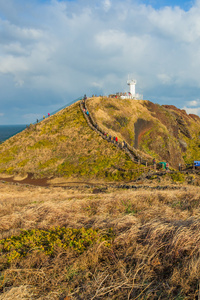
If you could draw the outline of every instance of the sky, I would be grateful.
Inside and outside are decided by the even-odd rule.
[[[0,125],[9,124],[31,124],[44,115],[51,113],[85,94],[89,97],[93,95],[107,95],[118,92],[125,92],[129,91],[126,81],[130,78],[137,80],[136,92],[143,95],[143,99],[149,100],[155,103],[173,105],[190,113],[200,115],[200,0],[192,1],[140,0],[0,0]]]

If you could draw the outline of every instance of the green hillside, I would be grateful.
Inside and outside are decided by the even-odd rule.
[[[64,177],[71,180],[85,180],[89,179],[96,180],[127,180],[136,178],[141,172],[138,168],[138,164],[131,161],[130,157],[122,150],[105,140],[89,127],[83,114],[80,108],[80,101],[76,103],[39,123],[34,125],[6,141],[0,145],[0,174],[6,173],[10,175],[15,174],[26,175],[31,173],[36,178],[41,178]],[[196,159],[200,159],[200,117],[193,115],[187,115],[185,111],[180,110],[173,106],[160,106],[149,101],[141,100],[116,99],[105,97],[93,97],[86,101],[89,112],[93,119],[99,126],[102,130],[112,136],[117,136],[120,144],[123,140],[139,151],[140,155],[151,159],[156,158],[157,161],[168,161],[173,168],[177,168],[179,163],[184,164],[192,163]]]
[[[80,109],[79,102],[73,105],[48,118],[40,123],[34,125],[6,141],[0,145],[0,172],[8,174],[22,174],[32,173],[36,177],[63,177],[73,179],[99,179],[104,178],[108,180],[116,180],[126,178],[132,178],[139,174],[128,171],[137,167],[125,153],[103,139],[89,127]]]
[[[93,115],[95,120],[100,126],[104,130],[115,136],[117,135],[121,140],[125,140],[132,146],[149,155],[153,158],[154,157],[159,161],[168,161],[173,168],[178,168],[179,163],[184,164],[192,163],[195,160],[200,160],[200,118],[195,115],[189,115],[183,110],[178,109],[173,106],[161,106],[145,100],[115,99],[104,97],[102,98],[98,97],[87,101],[88,107]]]

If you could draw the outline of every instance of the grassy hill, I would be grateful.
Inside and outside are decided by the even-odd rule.
[[[145,153],[150,155],[161,161],[168,161],[170,165],[176,168],[178,167],[179,163],[185,164],[192,163],[195,159],[200,161],[200,118],[195,115],[189,115],[183,110],[178,109],[173,106],[161,106],[145,100],[114,99],[105,97],[97,97],[87,101],[88,106],[96,121],[100,126],[104,130],[115,136],[117,135],[121,140],[125,140],[131,145]]]
[[[79,102],[78,102],[39,123],[34,125],[6,141],[0,145],[0,173],[10,175],[15,174],[25,175],[30,172],[36,178],[46,177],[50,178],[55,177],[64,177],[69,180],[127,180],[136,178],[140,173],[138,169],[138,165],[132,162],[127,154],[112,144],[103,139],[89,127],[80,109]],[[97,123],[105,132],[118,137],[120,142],[124,140],[129,144],[140,151],[144,155],[154,158],[158,161],[168,161],[173,168],[177,168],[179,163],[192,163],[194,159],[200,159],[199,148],[200,150],[200,117],[192,115],[187,115],[185,111],[176,108],[172,106],[161,106],[148,101],[138,100],[130,100],[114,99],[106,97],[95,97],[87,100],[87,104],[89,111],[93,118]]]
[[[6,141],[0,145],[0,172],[8,174],[21,174],[32,173],[36,177],[61,177],[70,178],[70,180],[80,179],[84,180],[89,179],[98,179],[117,180],[125,178],[134,178],[135,175],[127,170],[137,168],[137,167],[124,152],[113,145],[104,140],[88,126],[79,106],[79,101],[73,105],[48,118],[40,123],[34,125]],[[119,171],[122,167],[124,171]]]

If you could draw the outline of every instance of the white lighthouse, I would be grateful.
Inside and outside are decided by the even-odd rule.
[[[121,93],[121,94],[120,98],[123,99],[133,99],[140,100],[138,99],[142,100],[143,99],[143,95],[141,94],[136,93],[135,88],[135,86],[137,82],[135,79],[129,79],[128,78],[127,83],[129,86],[129,92]]]
[[[135,90],[135,86],[137,82],[135,81],[137,80],[132,79],[131,80],[127,80],[127,84],[129,85],[130,93],[131,98],[135,98],[136,95]]]

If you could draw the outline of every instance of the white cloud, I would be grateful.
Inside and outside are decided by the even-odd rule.
[[[24,81],[23,80],[19,78],[15,78],[14,80],[15,82],[15,86],[18,87],[22,87],[24,85]]]
[[[104,9],[107,13],[111,7],[111,1],[109,0],[104,0],[104,5],[103,3],[104,7]]]
[[[4,45],[3,50],[2,48],[2,52],[6,53],[6,54],[19,55],[27,55],[30,53],[18,42],[13,42],[12,44],[12,42],[9,44]]]
[[[191,114],[200,115],[200,107],[192,108],[190,108],[185,106],[181,109],[183,109],[189,114]]]
[[[186,102],[186,105],[182,108],[189,114],[195,114],[200,116],[200,99],[195,99],[197,100],[194,100]]]
[[[192,107],[190,106],[195,107],[196,107],[200,105],[200,99],[198,99],[196,100],[189,101],[185,104],[187,104],[187,106]]]
[[[10,107],[9,101],[20,107],[26,106],[27,112],[37,108],[32,96],[43,95],[39,103],[45,107],[49,105],[49,93],[54,97],[54,101],[63,105],[63,99],[72,99],[84,94],[109,93],[127,90],[126,81],[128,74],[133,73],[138,82],[136,86],[136,91],[144,94],[144,98],[163,104],[174,104],[179,107],[197,107],[198,114],[199,100],[200,88],[200,79],[199,75],[200,63],[200,4],[198,0],[187,12],[177,7],[166,7],[158,10],[140,3],[128,0],[102,0],[52,1],[41,3],[34,1],[28,4],[24,0],[0,2],[1,17],[0,22],[1,39],[0,49],[0,85],[6,100],[0,100]],[[4,90],[3,81],[8,82]],[[30,95],[26,100],[23,94]]]
[[[172,83],[172,77],[171,79],[170,75],[166,74],[158,74],[157,76],[159,80],[160,78],[161,83],[165,84],[169,84]]]

